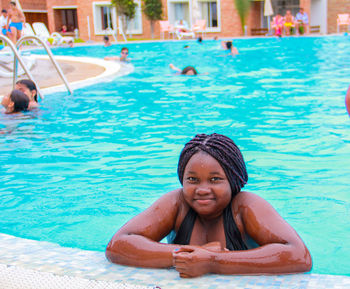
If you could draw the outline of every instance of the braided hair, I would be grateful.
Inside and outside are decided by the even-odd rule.
[[[230,184],[232,194],[232,198],[237,195],[247,182],[248,176],[244,160],[242,155],[239,149],[231,139],[221,134],[214,133],[209,135],[203,134],[199,134],[197,135],[185,145],[180,155],[177,172],[181,184],[183,184],[183,177],[185,168],[190,158],[196,153],[200,151],[203,151],[207,153],[217,160],[223,169]]]
[[[214,133],[209,135],[203,134],[199,134],[197,135],[185,145],[180,155],[177,172],[181,184],[183,185],[183,179],[185,168],[188,162],[193,155],[200,151],[205,152],[217,160],[223,169],[231,187],[231,200],[238,194],[247,182],[248,176],[244,160],[240,151],[236,144],[229,138],[220,134]],[[224,209],[223,214],[224,227],[226,240],[226,247],[230,250],[246,250],[247,247],[243,240],[240,232],[237,227],[232,214],[232,205],[230,201],[228,206]],[[191,207],[183,223],[180,227],[174,242],[178,244],[187,244],[189,243],[196,216],[196,214]]]

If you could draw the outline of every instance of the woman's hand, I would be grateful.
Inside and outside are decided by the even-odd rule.
[[[221,251],[221,247],[219,242],[212,242],[216,244],[209,243],[201,247],[195,246],[183,246],[179,249],[175,249],[173,253],[173,260],[175,268],[179,273],[179,277],[186,278],[197,277],[211,272],[215,252]],[[208,248],[203,248],[206,246]]]

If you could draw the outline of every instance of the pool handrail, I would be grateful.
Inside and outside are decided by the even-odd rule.
[[[15,87],[17,79],[17,66],[18,68],[17,60],[21,65],[28,78],[34,82],[37,88],[37,92],[41,98],[42,99],[43,99],[43,95],[40,89],[34,79],[34,78],[25,64],[15,45],[13,43],[9,38],[3,35],[0,35],[0,41],[1,39],[4,43],[8,45],[14,54],[14,61],[13,80],[13,89],[15,89]]]
[[[51,50],[45,42],[37,36],[29,35],[25,35],[20,38],[17,42],[17,49],[19,50],[21,46],[25,41],[30,40],[35,40],[42,45],[45,49],[51,61],[59,75],[63,81],[69,93],[70,94],[74,93],[73,92],[64,74],[59,65],[55,59],[51,51]],[[15,67],[16,70],[14,76],[14,86],[17,79],[17,66],[15,62],[16,68]],[[42,94],[40,94],[42,98]]]

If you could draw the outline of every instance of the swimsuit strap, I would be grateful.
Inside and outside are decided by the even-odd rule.
[[[191,242],[190,241],[194,225],[197,215],[195,211],[191,208],[190,208],[181,224],[179,229],[173,241],[174,244],[187,245]]]
[[[243,241],[240,231],[238,229],[233,217],[232,210],[232,205],[231,203],[223,210],[223,220],[224,230],[226,242],[226,246],[230,251],[237,250],[246,250],[248,249],[246,245]],[[179,229],[173,241],[173,244],[188,245],[190,241],[197,214],[192,208],[190,208],[181,224]]]

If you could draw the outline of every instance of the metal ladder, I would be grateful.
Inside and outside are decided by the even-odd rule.
[[[22,44],[26,41],[34,40],[38,43],[42,45],[45,49],[52,63],[59,75],[63,81],[69,93],[72,94],[73,92],[67,80],[52,53],[51,50],[45,42],[38,37],[30,35],[26,36],[22,36],[17,42],[17,48],[7,36],[0,35],[0,39],[9,46],[14,54],[14,58],[13,81],[13,90],[15,87],[17,80],[18,66],[18,62],[19,62],[29,79],[33,81],[37,88],[37,92],[41,99],[45,98],[44,97],[37,83],[29,70],[26,66],[21,55],[18,52]]]

